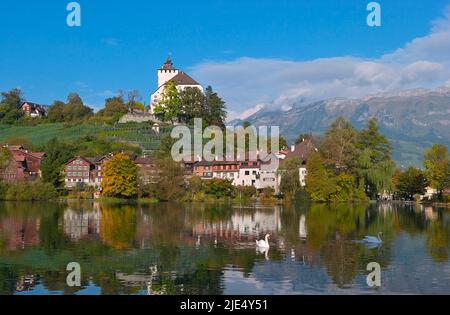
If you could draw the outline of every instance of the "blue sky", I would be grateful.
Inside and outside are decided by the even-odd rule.
[[[258,106],[287,107],[303,96],[309,99],[334,96],[361,96],[353,91],[364,93],[419,86],[436,86],[450,81],[447,72],[448,60],[435,54],[438,50],[448,56],[447,45],[440,43],[434,52],[423,53],[414,43],[434,36],[444,41],[450,28],[448,9],[450,0],[390,0],[378,1],[382,8],[382,27],[370,28],[366,23],[368,0],[323,0],[313,1],[277,0],[177,1],[162,2],[143,0],[126,1],[80,0],[83,26],[71,28],[66,25],[66,6],[70,0],[1,0],[0,5],[0,91],[20,86],[28,100],[48,104],[57,99],[65,99],[69,92],[78,92],[87,104],[97,108],[103,105],[103,100],[121,90],[138,89],[147,104],[151,93],[156,87],[156,71],[170,52],[176,66],[188,72],[203,85],[211,84],[226,99],[233,117]],[[405,76],[394,82],[393,74],[405,71]],[[357,83],[348,78],[358,77]]]

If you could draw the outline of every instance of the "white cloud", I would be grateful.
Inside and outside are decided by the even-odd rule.
[[[419,87],[435,87],[449,82],[450,72],[450,6],[443,17],[433,22],[430,33],[426,36],[414,39],[403,47],[375,59],[363,59],[349,56],[302,61],[295,61],[276,59],[253,58],[245,57],[226,62],[207,62],[196,65],[192,69],[192,75],[201,82],[205,82],[213,86],[227,102],[229,110],[229,119],[242,118],[252,113],[263,105],[275,109],[286,109],[296,103],[313,101],[331,97],[362,97],[369,94]]]

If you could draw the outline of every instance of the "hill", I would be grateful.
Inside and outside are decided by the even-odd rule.
[[[157,149],[161,142],[161,138],[165,133],[163,130],[160,134],[154,132],[149,124],[126,124],[114,126],[88,123],[74,126],[65,127],[63,123],[48,123],[31,126],[0,125],[0,143],[12,137],[23,137],[29,140],[36,146],[43,145],[52,138],[56,138],[61,141],[65,141],[69,142],[74,141],[86,136],[96,136],[111,141],[121,141],[138,146],[144,151],[151,152]]]

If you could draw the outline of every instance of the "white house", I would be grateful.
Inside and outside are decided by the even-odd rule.
[[[425,193],[422,195],[420,197],[421,200],[425,200],[423,199],[429,200],[433,199],[434,196],[437,195],[438,192],[437,189],[433,188],[434,187],[427,186],[425,190]]]
[[[259,182],[260,174],[260,163],[258,162],[246,161],[245,162],[241,162],[239,172],[239,176],[238,185],[245,186],[253,186],[258,189],[260,188],[260,180]]]
[[[259,185],[259,189],[269,188],[269,187],[274,189],[277,194],[279,191],[279,177],[277,173],[278,169],[279,161],[278,155],[272,153],[261,159],[260,168]]]
[[[204,92],[203,87],[196,81],[184,72],[179,70],[174,67],[170,57],[168,57],[165,63],[158,71],[158,83],[157,90],[151,95],[150,106],[150,113],[154,115],[154,109],[159,103],[162,99],[162,95],[164,91],[165,86],[169,81],[173,81],[177,87],[179,91],[183,90],[189,87],[197,88]]]

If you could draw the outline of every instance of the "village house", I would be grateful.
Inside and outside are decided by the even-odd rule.
[[[103,164],[112,158],[112,154],[95,157],[85,157],[77,156],[65,164],[65,186],[68,188],[73,188],[80,185],[85,185],[94,187],[98,190],[101,189],[101,185],[103,177]],[[159,174],[156,164],[156,159],[153,157],[137,157],[134,155],[129,156],[139,168],[138,173],[139,179],[143,185],[156,182]]]
[[[139,167],[139,171],[138,173],[139,179],[142,185],[152,184],[157,183],[157,182],[159,178],[159,172],[158,168],[156,164],[156,158],[154,157],[139,157],[134,160],[135,164]]]
[[[80,185],[85,185],[92,186],[96,188],[100,188],[103,176],[102,175],[102,167],[103,163],[111,158],[111,155],[102,156],[91,158],[86,158],[78,156],[72,159],[66,163],[65,168],[65,184],[67,188],[73,188]]]
[[[214,165],[217,165],[218,161],[199,161],[201,162],[196,162],[193,166],[193,175],[194,175],[203,179],[211,179],[213,178],[213,174],[212,170]]]
[[[6,146],[4,147],[7,148],[10,154],[9,159],[4,169],[0,170],[0,179],[9,182],[15,182],[25,180],[32,180],[37,179],[43,177],[40,169],[40,165],[42,161],[46,154],[42,152],[31,152],[18,145],[12,146]]]
[[[24,112],[26,116],[34,118],[41,118],[47,116],[48,109],[47,111],[48,106],[44,105],[42,105],[30,102],[23,102],[21,106],[21,108]]]
[[[279,193],[280,179],[278,175],[278,168],[280,160],[277,154],[272,153],[261,159],[260,168],[259,187],[260,189],[271,188],[275,190],[275,193]]]
[[[273,170],[264,170],[264,177],[268,182],[264,184],[260,184],[260,168],[262,163],[259,159],[258,161],[201,161],[194,164],[193,169],[193,175],[197,176],[205,180],[216,178],[230,180],[234,186],[253,186],[258,189],[261,189],[267,187],[275,187],[277,181],[267,180],[267,179],[275,176],[269,174],[275,174]]]
[[[437,189],[434,188],[430,186],[428,186],[425,188],[425,192],[424,194],[420,196],[420,200],[424,200],[424,199],[428,200],[432,200],[437,194],[438,193]]]
[[[240,162],[239,168],[239,172],[238,185],[243,186],[253,186],[258,189],[260,188],[259,180],[260,176],[260,162],[259,160],[257,161],[246,161]]]
[[[283,173],[279,173],[279,166],[286,162],[285,160],[291,158],[298,158],[301,162],[299,169],[299,181],[302,187],[306,186],[306,182],[307,170],[306,165],[309,158],[312,153],[318,151],[313,139],[304,139],[303,141],[292,146],[290,151],[285,150],[263,156],[256,151],[257,161],[250,161],[248,152],[244,161],[239,161],[239,157],[234,161],[201,161],[197,161],[193,158],[188,161],[183,163],[188,174],[197,176],[204,180],[216,178],[230,180],[234,186],[252,186],[259,190],[270,188],[274,189],[276,194],[280,192],[280,185]]]

